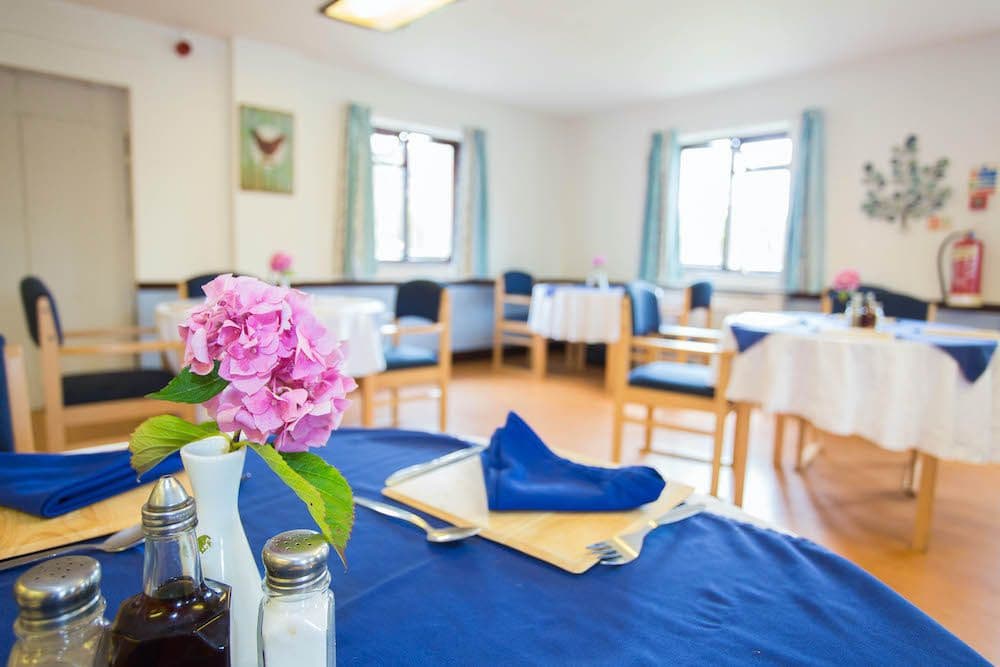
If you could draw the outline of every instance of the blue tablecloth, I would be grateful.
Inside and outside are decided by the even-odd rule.
[[[355,532],[346,552],[351,567],[346,573],[331,559],[336,600],[337,650],[339,664],[380,665],[431,664],[718,665],[722,664],[967,665],[988,663],[949,632],[859,568],[815,544],[710,515],[701,515],[650,534],[642,558],[627,567],[596,567],[583,575],[573,575],[478,537],[455,545],[429,545],[414,528],[359,508]],[[324,455],[338,465],[360,494],[378,496],[383,478],[395,469],[446,453],[462,444],[452,438],[402,431],[345,429],[335,434]],[[252,548],[257,554],[267,537],[282,530],[312,525],[304,509],[252,453],[246,458],[250,478],[241,490],[241,512]],[[140,589],[142,558],[138,549],[122,554],[100,556],[110,617],[122,600]],[[9,652],[15,610],[11,595],[12,584],[23,569],[0,573],[0,656]]]

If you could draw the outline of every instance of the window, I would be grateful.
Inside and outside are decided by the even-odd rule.
[[[765,136],[727,137],[682,147],[680,155],[678,213],[681,264],[686,268],[749,272],[775,273],[782,271],[789,199],[792,141],[784,134],[771,134]]]
[[[455,184],[458,144],[416,132],[376,129],[371,136],[373,159],[373,177],[376,259],[381,262],[448,262],[452,258],[454,235]]]

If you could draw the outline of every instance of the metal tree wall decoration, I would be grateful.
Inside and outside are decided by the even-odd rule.
[[[869,216],[891,222],[898,220],[904,230],[909,219],[927,217],[940,209],[948,201],[952,190],[943,184],[949,162],[945,157],[932,164],[920,165],[918,161],[918,141],[916,135],[909,135],[901,146],[897,145],[892,148],[890,163],[890,176],[888,180],[870,161],[864,165],[863,183],[867,189],[862,208]]]

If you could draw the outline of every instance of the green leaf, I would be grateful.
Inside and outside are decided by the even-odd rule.
[[[339,471],[318,456],[310,453],[279,453],[272,446],[253,443],[247,443],[282,480],[307,506],[308,510],[324,537],[333,547],[346,567],[344,551],[354,523],[354,508],[351,488]]]
[[[190,367],[186,367],[161,390],[147,395],[147,398],[163,400],[179,403],[198,404],[205,402],[220,393],[228,386],[229,382],[218,375],[219,362],[215,362],[213,370],[208,375],[199,375],[191,372]]]
[[[146,420],[130,435],[129,448],[131,454],[130,463],[140,476],[149,471],[168,456],[185,445],[213,435],[223,435],[215,422],[207,422],[200,424],[192,424],[174,415],[160,415]]]
[[[197,539],[197,546],[200,553],[203,554],[212,546],[212,540],[210,536],[206,535],[200,535]]]

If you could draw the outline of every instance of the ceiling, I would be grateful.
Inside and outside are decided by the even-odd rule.
[[[127,0],[74,0],[83,4],[222,37],[238,36],[285,45],[322,59],[419,83],[472,93],[521,106],[566,113],[695,93],[789,75],[874,55],[1000,30],[1000,0],[666,0],[460,0],[396,32],[379,33],[331,21],[318,13],[322,0],[176,0],[167,2]]]

